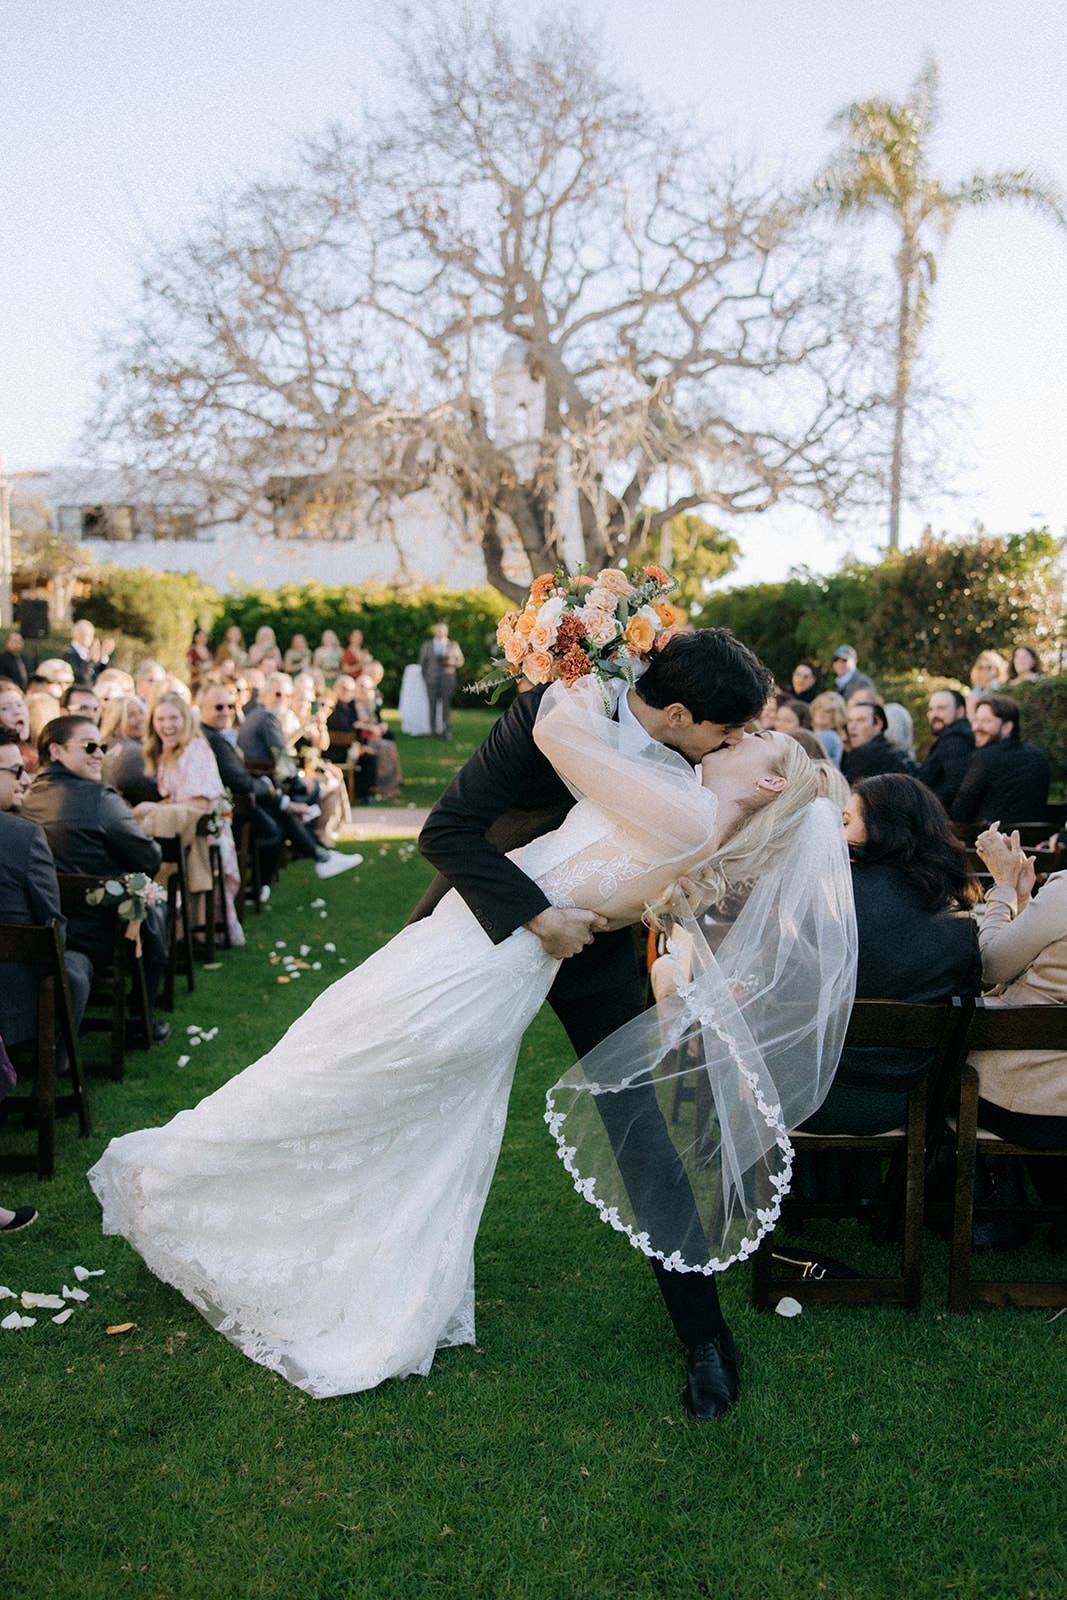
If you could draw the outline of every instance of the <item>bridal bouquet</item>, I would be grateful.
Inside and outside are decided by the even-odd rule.
[[[651,654],[679,632],[677,615],[665,599],[678,582],[660,566],[648,565],[629,574],[617,568],[607,568],[592,577],[583,570],[570,577],[562,568],[536,578],[524,609],[508,611],[497,626],[497,643],[503,655],[492,659],[493,670],[472,686],[473,691],[491,689],[494,701],[505,685],[522,676],[535,686],[559,680],[570,686],[591,673],[601,679],[621,678],[632,686]]]
[[[103,885],[87,891],[85,897],[86,903],[94,907],[103,905],[116,906],[119,916],[130,922],[142,922],[149,907],[166,901],[166,891],[143,872],[132,872],[120,878],[107,879]]]

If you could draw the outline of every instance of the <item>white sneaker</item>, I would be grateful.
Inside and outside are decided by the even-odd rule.
[[[262,884],[259,893],[259,898],[260,904],[266,904],[270,899],[271,889],[269,884]]]
[[[337,851],[331,851],[326,859],[316,863],[315,870],[317,877],[321,879],[328,879],[362,864],[363,858],[359,853],[347,854]]]

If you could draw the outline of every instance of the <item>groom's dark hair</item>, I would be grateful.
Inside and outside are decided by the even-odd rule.
[[[673,637],[662,650],[653,655],[649,667],[636,684],[636,694],[649,705],[660,710],[674,703],[684,705],[697,723],[710,721],[733,727],[758,717],[773,687],[773,676],[753,652],[724,629],[708,629]]]

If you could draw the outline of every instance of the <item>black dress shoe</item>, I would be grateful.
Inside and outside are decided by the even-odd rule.
[[[724,1414],[737,1403],[739,1392],[736,1349],[733,1338],[727,1328],[717,1337],[690,1347],[687,1358],[687,1378],[682,1397],[686,1413],[694,1420],[701,1422],[713,1420]]]
[[[148,1040],[143,1022],[138,1022],[128,1026],[127,1033],[127,1047],[133,1049],[142,1049],[148,1047]],[[151,1044],[161,1044],[171,1037],[171,1029],[169,1023],[162,1021],[153,1022],[151,1033]]]

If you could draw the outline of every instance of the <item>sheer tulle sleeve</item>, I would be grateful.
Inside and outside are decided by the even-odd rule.
[[[589,677],[570,689],[555,684],[543,698],[534,729],[534,740],[575,796],[594,801],[614,822],[637,858],[646,864],[664,865],[710,852],[717,809],[716,797],[701,785],[691,766],[680,756],[628,724],[622,725],[612,719],[599,686]]]

